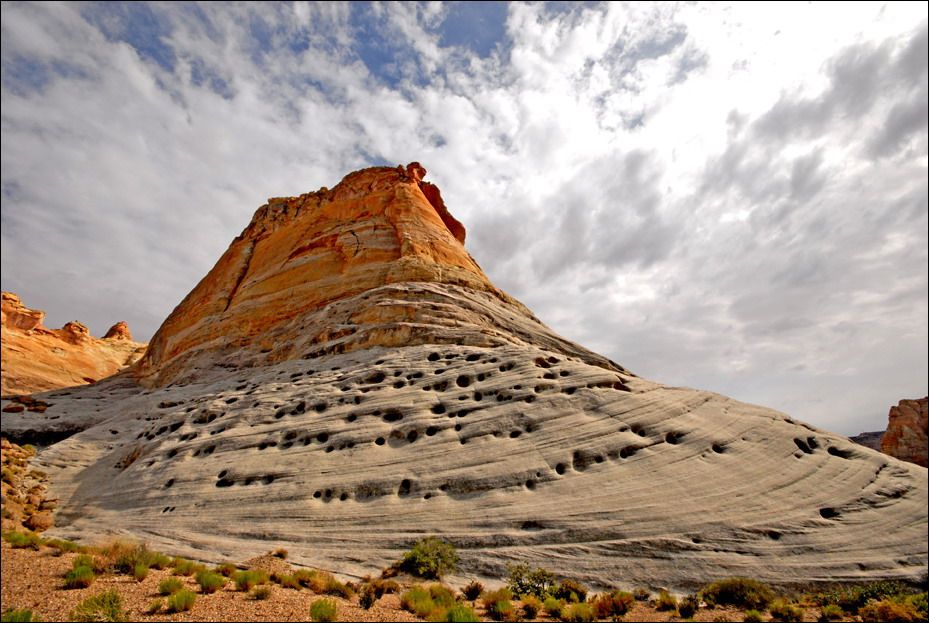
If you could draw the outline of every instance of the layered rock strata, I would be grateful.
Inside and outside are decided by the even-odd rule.
[[[161,328],[135,371],[146,390],[124,374],[89,387],[45,394],[46,412],[3,416],[3,432],[18,440],[50,434],[72,435],[41,452],[37,460],[54,482],[56,535],[86,538],[108,532],[142,539],[159,548],[204,560],[240,559],[285,546],[295,562],[362,576],[382,568],[423,535],[438,535],[459,547],[462,575],[500,578],[507,563],[523,561],[599,586],[663,586],[683,590],[733,574],[784,584],[919,577],[927,569],[927,472],[776,412],[711,393],[650,382],[554,334],[519,303],[495,289],[461,244],[465,233],[422,179],[422,167],[369,169],[349,175],[335,189],[269,202]]]
[[[127,325],[123,321],[111,327],[103,339],[93,337],[86,326],[76,321],[69,322],[60,329],[48,329],[42,324],[46,313],[25,307],[18,296],[9,292],[2,292],[2,386],[0,390],[3,395],[26,394],[91,383],[114,374],[140,358],[146,345],[133,341]]]
[[[885,453],[900,459],[925,467],[929,461],[929,445],[927,445],[927,432],[929,432],[929,410],[927,406],[928,398],[915,400],[903,399],[897,405],[890,408],[888,419],[888,427],[881,440],[881,450]]]

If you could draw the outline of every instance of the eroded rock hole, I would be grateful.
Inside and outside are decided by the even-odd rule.
[[[671,431],[665,434],[665,441],[669,444],[674,445],[678,444],[682,440],[685,435],[685,433],[675,431]]]
[[[383,421],[390,423],[399,421],[403,419],[403,413],[396,409],[388,409],[385,413],[383,417]]]
[[[812,454],[813,450],[809,446],[806,441],[798,438],[794,438],[793,440],[796,446],[802,451],[806,454]]]
[[[398,488],[398,496],[406,496],[410,494],[412,484],[409,479],[403,479]]]
[[[723,454],[726,450],[726,449],[724,445],[718,443],[714,443],[711,447],[713,452],[719,454]]]
[[[853,451],[841,449],[833,446],[831,446],[826,450],[829,454],[840,458],[847,459],[851,459],[854,455]]]
[[[434,404],[430,411],[434,414],[442,414],[446,413],[446,408],[443,403]]]
[[[832,507],[824,507],[819,510],[820,516],[825,519],[830,519],[835,518],[840,516],[840,512]]]
[[[472,380],[469,375],[460,375],[456,380],[456,384],[460,387],[464,388],[470,386]]]

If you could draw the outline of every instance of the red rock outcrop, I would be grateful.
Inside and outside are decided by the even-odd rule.
[[[146,345],[132,341],[128,328],[124,322],[114,325],[103,340],[93,337],[86,326],[76,321],[67,322],[60,330],[49,329],[43,326],[45,312],[25,307],[18,296],[9,292],[2,292],[2,394],[26,394],[93,382],[113,374],[136,361],[143,353]]]
[[[193,379],[208,367],[247,367],[381,346],[389,347],[431,343],[451,343],[484,346],[530,342],[580,356],[605,367],[614,368],[606,359],[570,344],[547,329],[522,305],[494,287],[464,247],[465,227],[448,212],[437,187],[422,180],[426,169],[414,162],[405,167],[374,167],[348,174],[337,186],[296,197],[271,199],[257,210],[249,225],[232,243],[211,271],[175,309],[152,338],[150,347],[135,369],[144,385],[157,386]]]
[[[929,432],[929,411],[927,407],[928,397],[916,400],[906,399],[901,400],[898,405],[890,407],[888,427],[881,441],[881,451],[888,455],[926,467],[929,462],[929,446],[927,446],[927,432]]]

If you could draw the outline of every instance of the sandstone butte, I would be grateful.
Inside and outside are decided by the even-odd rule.
[[[3,395],[26,394],[91,383],[112,375],[138,360],[147,345],[133,341],[128,327],[124,321],[113,325],[102,339],[92,337],[87,327],[76,321],[69,322],[60,329],[49,329],[43,326],[45,312],[25,307],[18,296],[10,292],[2,292],[2,319],[0,325],[2,332],[2,387],[0,391]]]
[[[888,455],[925,467],[929,464],[929,447],[927,447],[927,432],[929,432],[929,411],[927,407],[928,398],[915,400],[903,399],[897,405],[890,408],[888,426],[881,440],[881,450]]]
[[[78,389],[45,393],[46,412],[3,414],[1,430],[15,442],[62,440],[42,449],[34,462],[50,477],[50,496],[59,499],[51,535],[86,540],[113,534],[135,537],[158,549],[207,561],[241,560],[283,546],[291,561],[357,576],[378,572],[422,536],[436,535],[457,545],[461,571],[449,580],[503,577],[507,563],[520,561],[595,585],[668,587],[683,590],[734,574],[786,585],[919,577],[927,571],[927,470],[863,447],[778,412],[711,393],[652,382],[555,334],[519,303],[494,287],[462,245],[466,234],[416,163],[406,167],[368,169],[347,175],[334,189],[268,201],[204,278],[164,322],[133,371]]]

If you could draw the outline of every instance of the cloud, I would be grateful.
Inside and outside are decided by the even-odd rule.
[[[48,313],[53,326],[78,318],[99,334],[121,318],[145,339],[212,265],[267,196],[293,195],[336,183],[345,173],[364,166],[422,161],[455,215],[469,227],[468,248],[496,284],[523,300],[554,329],[657,381],[712,389],[791,412],[794,416],[846,433],[882,427],[889,404],[927,392],[927,27],[914,5],[771,6],[676,4],[302,3],[288,4],[8,4],[2,12],[2,283]]]

